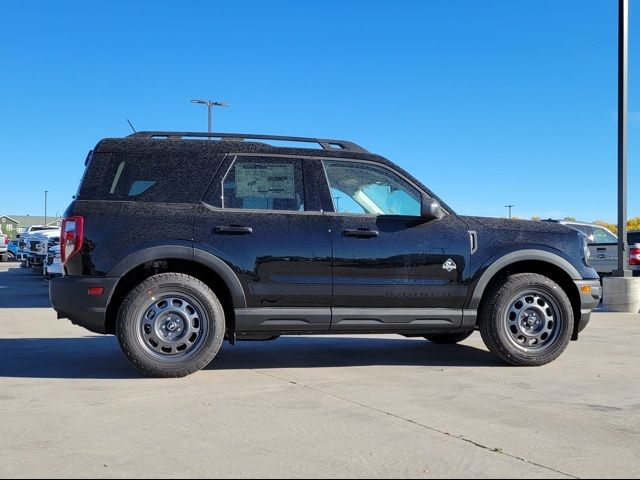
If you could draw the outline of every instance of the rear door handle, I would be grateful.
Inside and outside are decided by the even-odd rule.
[[[605,247],[598,247],[597,250],[598,252],[602,251],[606,251],[608,249]]]
[[[234,225],[229,226],[217,226],[214,228],[214,232],[220,234],[239,235],[252,234],[253,230],[252,227],[240,226]]]
[[[345,229],[343,232],[345,236],[348,236],[362,238],[370,238],[379,237],[379,231],[362,229]]]

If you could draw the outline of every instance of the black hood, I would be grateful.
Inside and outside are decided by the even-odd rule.
[[[565,225],[553,222],[534,221],[487,217],[483,217],[461,216],[462,219],[471,226],[478,224],[487,229],[496,230],[520,232],[552,233],[563,234],[570,234],[579,235],[579,231]]]

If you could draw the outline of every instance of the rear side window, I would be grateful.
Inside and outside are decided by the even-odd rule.
[[[267,157],[238,157],[234,162],[223,180],[223,208],[292,211],[304,211],[304,189],[302,159],[283,159]]]
[[[99,199],[117,201],[136,201],[178,203],[192,203],[200,201],[204,192],[216,171],[220,163],[204,158],[196,158],[171,155],[113,154],[109,162],[101,181]]]

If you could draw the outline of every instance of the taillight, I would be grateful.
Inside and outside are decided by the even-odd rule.
[[[61,262],[64,264],[74,255],[81,250],[83,243],[83,217],[79,216],[75,216],[73,217],[68,217],[63,220],[61,228],[61,240],[60,244]]]
[[[629,260],[629,264],[632,265],[640,265],[640,248],[632,248],[630,249]]]
[[[4,240],[4,244],[7,245],[10,243],[9,238],[8,236],[5,236]]]

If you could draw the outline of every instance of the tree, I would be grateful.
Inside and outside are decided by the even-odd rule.
[[[628,219],[627,224],[628,229],[631,230],[640,230],[640,216],[639,216]]]
[[[541,221],[541,217],[539,216],[532,216],[531,219],[533,221]]]

